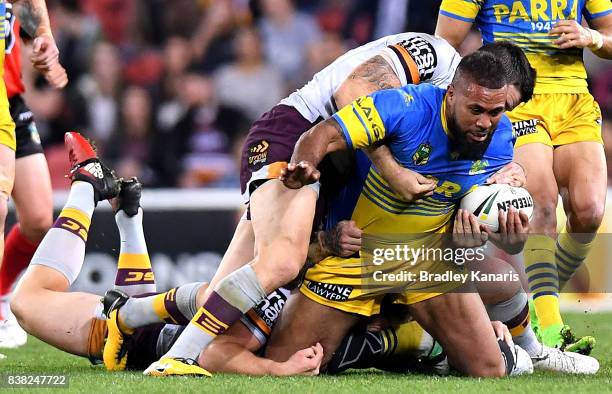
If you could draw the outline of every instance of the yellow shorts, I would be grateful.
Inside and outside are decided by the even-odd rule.
[[[601,133],[602,116],[599,106],[592,96],[588,93],[552,93],[550,94],[536,94],[529,102],[522,104],[507,114],[512,122],[514,135],[517,139],[515,147],[531,143],[541,143],[550,146],[557,146],[580,142],[598,142],[603,144]]]
[[[10,114],[8,101],[5,94],[4,96],[0,97],[0,144],[4,145],[8,147],[14,151],[16,150],[16,142],[15,125]]]
[[[410,305],[422,301],[447,293],[464,284],[456,275],[465,272],[465,269],[451,262],[432,262],[422,261],[412,266],[404,262],[381,266],[364,263],[363,258],[350,258],[328,257],[307,271],[300,290],[308,298],[320,304],[350,313],[371,316],[380,313],[381,304],[386,294],[393,295],[394,303]],[[425,275],[444,275],[457,279],[447,281],[445,277],[425,277]]]

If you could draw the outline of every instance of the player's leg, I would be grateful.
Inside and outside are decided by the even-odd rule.
[[[0,139],[0,234],[4,235],[6,218],[8,213],[8,199],[12,191],[14,182],[15,162],[15,151],[9,147],[2,144]],[[3,255],[4,251],[4,236],[0,237],[0,255]]]
[[[4,144],[3,138],[5,133],[0,130],[0,235],[0,256],[4,251],[4,244],[5,222],[8,212],[8,199],[13,187],[15,163],[15,153],[14,149]],[[0,296],[0,347],[15,347],[20,345],[25,339],[23,335],[18,335],[17,342],[13,336],[12,324],[4,319],[9,319],[10,314],[6,307],[9,300],[8,294],[10,291],[10,286],[2,286],[3,290]]]
[[[251,197],[250,208],[256,244],[255,259],[250,263],[232,273],[220,281],[173,347],[162,359],[175,358],[196,359],[198,354],[218,335],[223,332],[270,292],[294,279],[298,274],[306,259],[317,196],[317,192],[309,187],[296,190],[286,189],[279,180],[270,180],[261,186]],[[203,324],[212,320],[215,324]]]
[[[73,167],[71,177],[73,181],[67,203],[54,224],[42,241],[34,255],[31,264],[17,288],[10,306],[21,324],[28,332],[61,349],[75,354],[88,355],[88,340],[91,330],[91,321],[99,302],[98,297],[90,294],[65,292],[78,276],[83,263],[87,236],[91,219],[96,203],[100,200],[114,197],[118,192],[118,182],[114,176],[106,167],[102,166],[94,152],[86,141],[73,133],[68,133],[66,141]]]
[[[37,130],[32,118],[32,114],[20,95],[11,98],[10,103],[11,116],[15,124],[16,147],[15,156],[15,182],[12,192],[12,196],[16,209],[19,223],[10,230],[6,239],[3,261],[0,267],[0,321],[3,314],[8,308],[9,293],[16,279],[29,263],[36,248],[53,222],[52,201],[52,193],[49,172]],[[2,297],[6,297],[6,303],[2,302]]]
[[[115,219],[120,236],[120,251],[114,289],[120,290],[128,296],[156,293],[156,286],[147,247],[142,223],[143,219],[143,211],[140,204],[142,185],[136,178],[121,182],[121,190],[118,197],[111,201],[115,214]]]
[[[251,219],[247,219],[245,214],[245,217],[241,218],[236,228],[235,232],[215,274],[211,280],[208,289],[207,296],[217,284],[221,280],[231,273],[253,260],[254,256],[255,240]]]
[[[313,219],[317,192],[310,187],[297,190],[288,190],[277,179],[292,154],[296,142],[301,134],[313,125],[290,106],[278,105],[254,124],[249,133],[242,155],[241,180],[243,194],[249,197],[251,220],[255,237],[254,260],[218,281],[200,310],[171,349],[162,359],[175,358],[195,359],[210,342],[272,291],[293,279],[305,262]],[[216,326],[202,326],[199,322],[207,319],[216,322]],[[241,265],[235,259],[232,264]]]
[[[515,160],[523,166],[527,175],[527,183],[526,187],[534,199],[534,214],[530,224],[530,235],[526,243],[524,251],[524,264],[529,286],[533,299],[539,326],[539,333],[546,344],[550,346],[559,346],[563,343],[560,334],[563,322],[559,312],[559,305],[558,296],[559,288],[555,254],[556,226],[556,209],[558,201],[558,190],[553,171],[553,148],[539,142],[518,146],[515,150]]]
[[[8,232],[4,254],[0,268],[0,320],[8,314],[8,306],[11,290],[17,278],[29,264],[36,249],[45,234],[51,226],[53,221],[52,202],[52,193],[49,173],[44,155],[40,152],[16,158],[15,171],[15,182],[12,194],[16,209],[19,222]],[[24,344],[28,337],[11,316],[4,327],[16,346]],[[18,145],[18,156],[24,153],[22,147]]]
[[[291,295],[286,303],[279,321],[277,321],[266,349],[265,357],[280,362],[284,362],[297,351],[318,343],[322,345],[324,353],[321,365],[323,369],[350,329],[359,319],[359,315],[345,312],[313,301],[300,292]]]
[[[166,323],[186,326],[197,312],[198,308],[204,301],[208,283],[196,282],[179,286],[162,293],[145,295],[138,297],[131,297],[119,290],[114,289],[107,291],[103,299],[104,307],[104,313],[108,318],[108,335],[104,350],[103,359],[105,366],[108,370],[118,371],[126,368],[129,354],[124,350],[129,343],[126,339],[133,335],[137,329],[155,323]],[[193,365],[186,365],[187,370],[183,374],[209,375],[206,371],[201,372],[194,361]]]
[[[514,359],[507,365],[508,360],[503,355],[485,309],[477,293],[468,291],[462,292],[455,291],[438,296],[410,305],[410,311],[418,323],[428,332],[439,341],[448,356],[449,364],[460,372],[470,376],[488,377],[501,376],[508,374],[513,367]]]
[[[567,220],[564,231],[559,235],[557,246],[557,259],[560,287],[564,285],[583,262],[591,247],[591,243],[601,223],[604,214],[607,188],[607,178],[606,161],[602,144],[595,142],[579,142],[558,147],[554,153],[554,172],[566,206]]]
[[[401,322],[401,315],[406,316],[404,305],[383,306],[380,317],[370,319],[367,325],[358,323],[345,337],[334,353],[324,372],[328,374],[337,374],[349,369],[359,369],[376,368],[389,371],[400,372],[412,371],[445,375],[449,373],[448,362],[440,344],[415,321],[407,321]]]

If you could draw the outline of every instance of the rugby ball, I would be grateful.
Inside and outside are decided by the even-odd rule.
[[[460,203],[460,208],[469,211],[475,215],[479,223],[488,226],[492,231],[497,232],[499,228],[498,218],[499,210],[507,211],[512,206],[520,211],[523,211],[531,220],[533,213],[534,202],[528,191],[524,188],[501,184],[493,184],[487,185],[479,186],[463,197]]]

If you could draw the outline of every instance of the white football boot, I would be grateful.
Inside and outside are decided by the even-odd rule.
[[[575,374],[595,374],[599,369],[599,364],[598,360],[592,357],[572,352],[564,352],[556,348],[553,348],[542,345],[542,350],[539,355],[532,357],[533,365],[536,370],[541,370]]]

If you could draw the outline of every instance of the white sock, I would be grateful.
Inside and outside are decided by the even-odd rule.
[[[65,275],[70,285],[74,282],[81,270],[85,254],[85,246],[91,219],[95,207],[93,187],[90,183],[77,181],[72,184],[67,203],[52,227],[47,233],[40,244],[33,257],[30,265],[43,265],[54,269]]]
[[[519,335],[513,337],[513,341],[519,346],[525,350],[532,358],[537,356],[541,354],[542,350],[542,344],[538,341],[536,336],[532,329],[530,323],[523,333]]]
[[[156,293],[156,287],[149,257],[142,224],[143,218],[143,213],[142,208],[139,208],[138,213],[132,217],[129,216],[122,211],[117,212],[115,218],[120,234],[120,254],[118,264],[118,269],[114,287],[123,291],[128,295],[133,296],[152,293]]]

